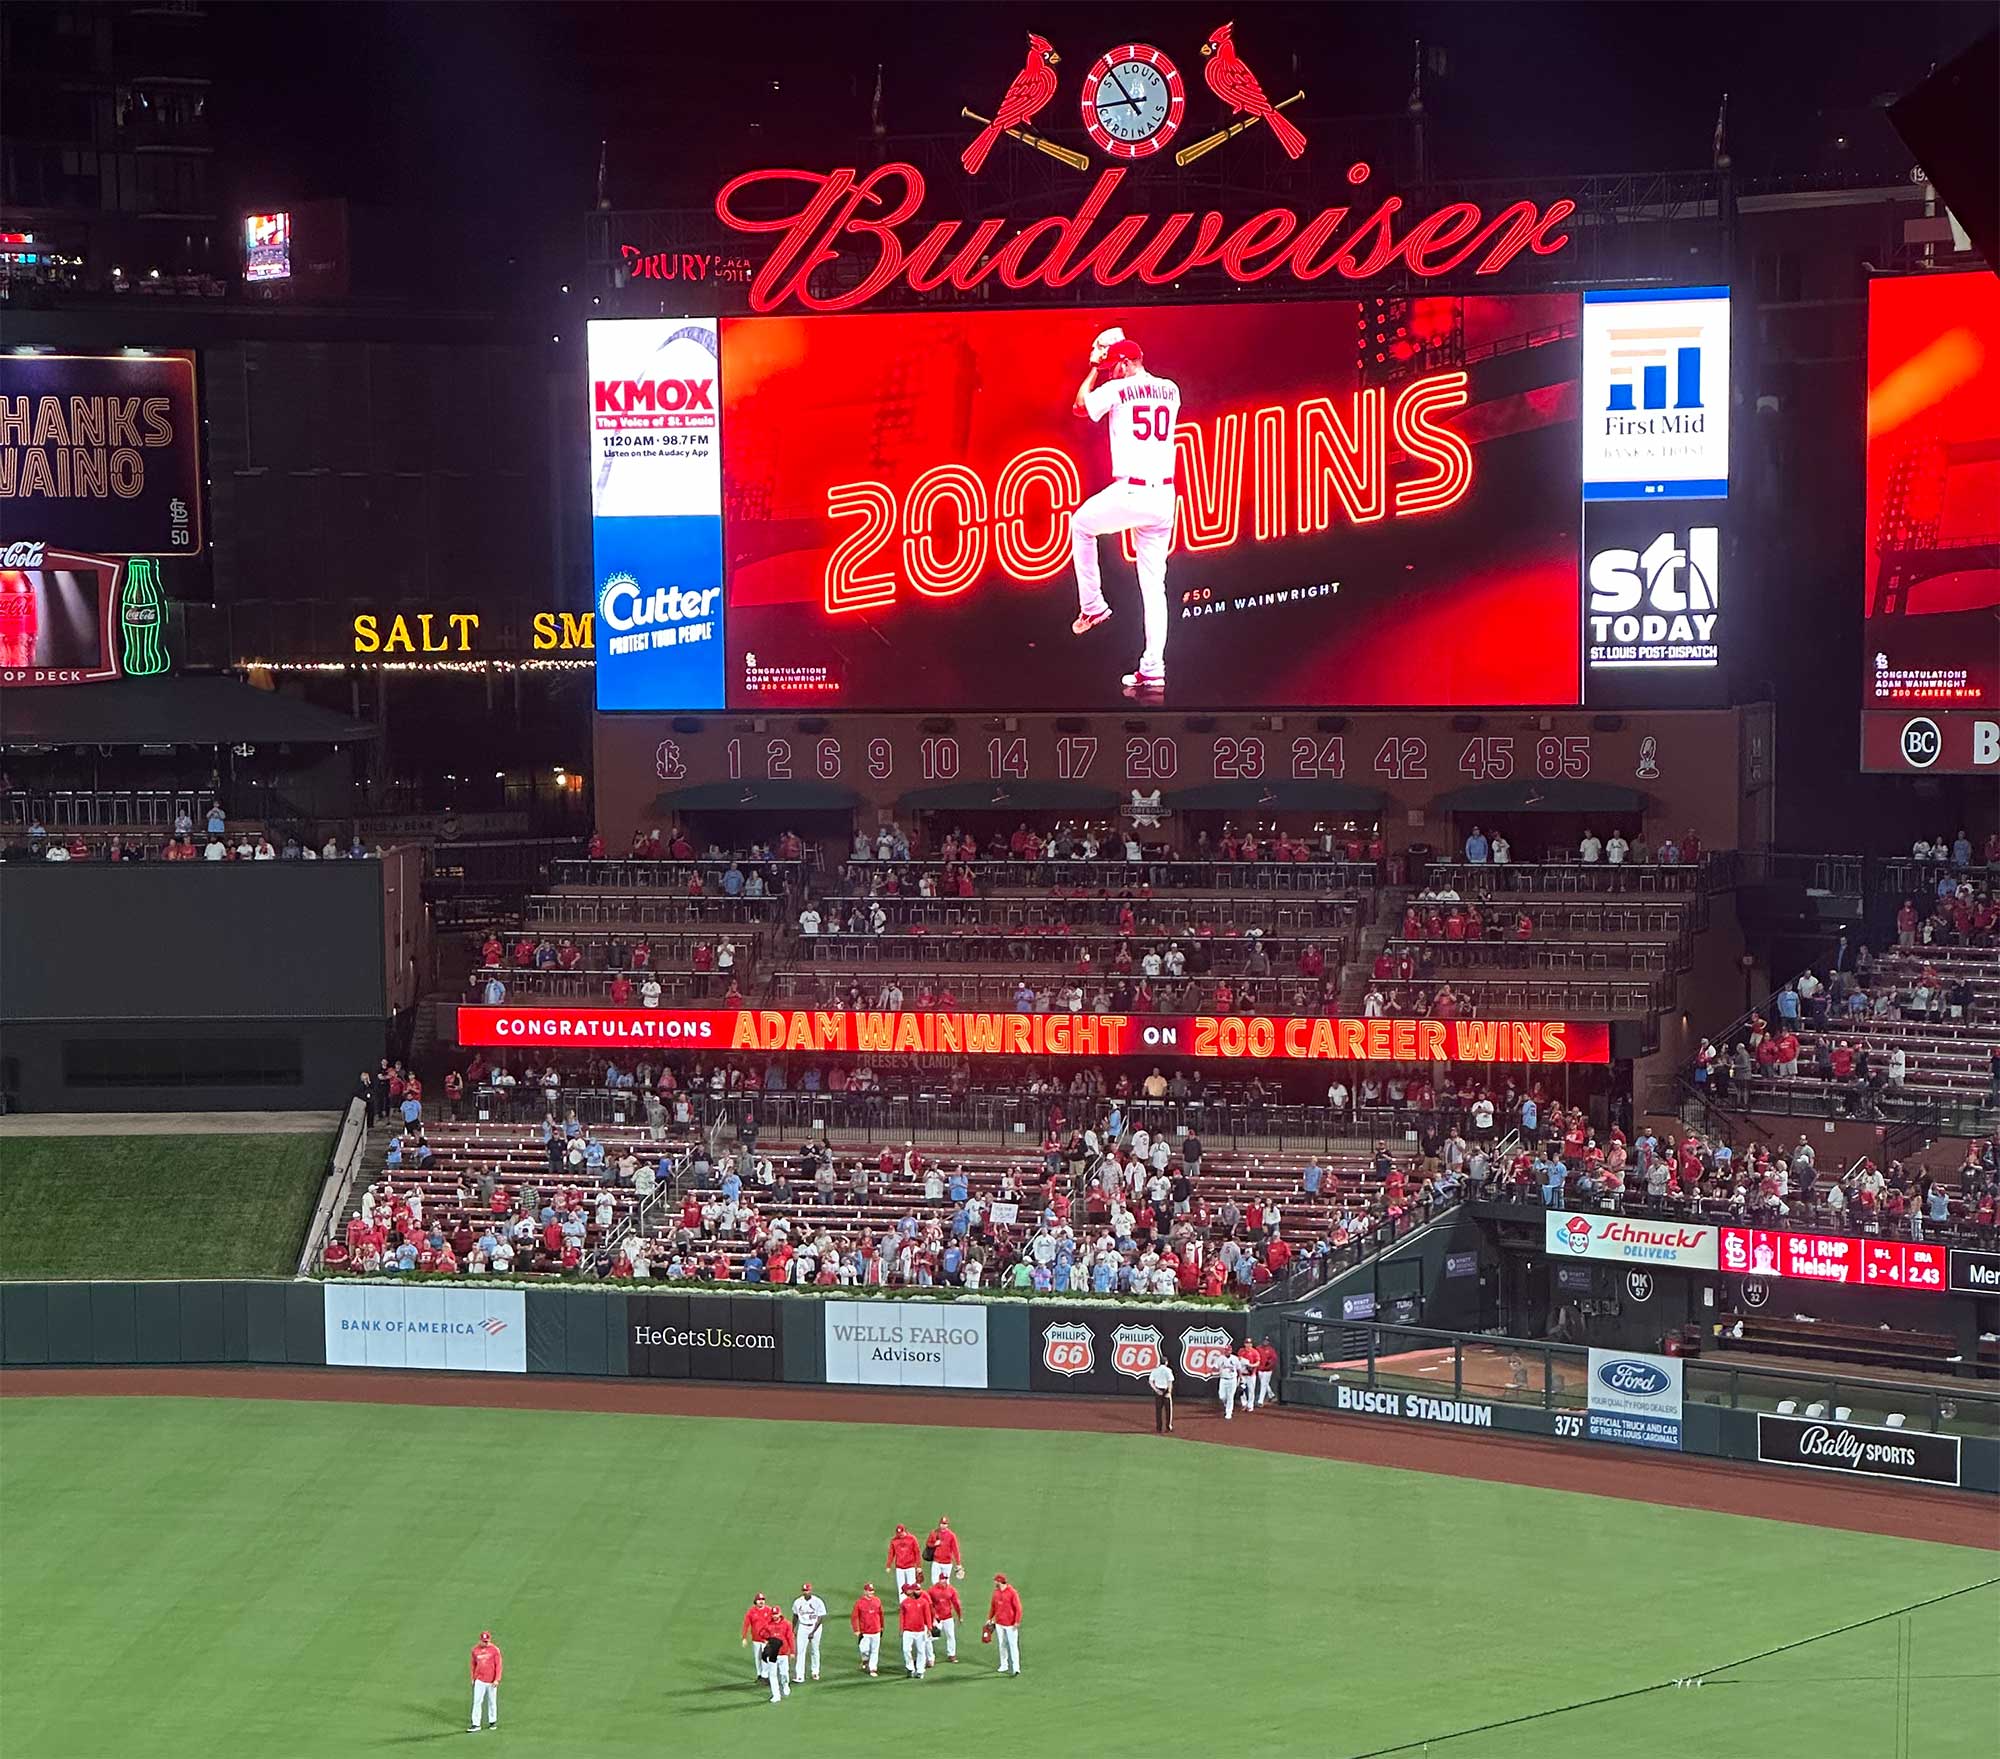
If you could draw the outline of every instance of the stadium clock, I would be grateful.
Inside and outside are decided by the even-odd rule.
[[[1093,142],[1111,157],[1130,160],[1150,156],[1165,147],[1177,132],[1185,112],[1185,91],[1180,71],[1164,53],[1148,45],[1126,44],[1102,55],[1086,74],[1081,93],[1082,120]]]

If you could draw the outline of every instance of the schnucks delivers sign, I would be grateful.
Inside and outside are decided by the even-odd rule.
[[[685,1045],[714,1051],[1108,1057],[1159,1054],[1221,1060],[1310,1060],[1370,1062],[1601,1063],[1609,1061],[1609,1027],[1601,1022],[1238,1016],[1172,1016],[991,1011],[904,1012],[795,1009],[666,1009],[511,1005],[459,1007],[456,1036],[461,1046],[615,1048]]]
[[[1615,1215],[1551,1211],[1545,1213],[1545,1251],[1552,1257],[1594,1259],[1671,1268],[1714,1271],[1718,1268],[1718,1228],[1707,1225],[1644,1220]]]

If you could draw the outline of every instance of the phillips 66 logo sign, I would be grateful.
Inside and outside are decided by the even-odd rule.
[[[1227,1329],[1221,1326],[1190,1326],[1183,1330],[1180,1341],[1180,1369],[1183,1374],[1195,1379],[1211,1381],[1217,1379],[1222,1359],[1234,1353],[1236,1345]]]
[[[1126,1325],[1114,1329],[1111,1341],[1111,1365],[1116,1373],[1136,1379],[1145,1379],[1162,1360],[1162,1335],[1157,1328],[1150,1326]]]
[[[1094,1346],[1090,1326],[1081,1322],[1063,1322],[1046,1326],[1043,1335],[1043,1366],[1053,1373],[1074,1377],[1090,1373],[1094,1365]]]

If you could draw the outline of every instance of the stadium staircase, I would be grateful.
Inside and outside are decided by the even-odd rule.
[[[1375,892],[1374,919],[1361,927],[1354,957],[1342,970],[1339,999],[1342,1016],[1354,1016],[1360,1014],[1363,998],[1371,983],[1374,962],[1399,927],[1412,892],[1409,887],[1384,887]]]

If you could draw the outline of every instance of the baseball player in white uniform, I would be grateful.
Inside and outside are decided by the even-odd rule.
[[[1218,1366],[1218,1396],[1222,1406],[1225,1420],[1233,1420],[1233,1412],[1239,1386],[1240,1364],[1236,1355],[1232,1352],[1222,1355]]]
[[[821,1631],[828,1612],[824,1601],[814,1593],[810,1581],[802,1584],[801,1594],[792,1602],[791,1611],[796,1629],[795,1651],[792,1659],[793,1683],[802,1683],[806,1677],[808,1652],[811,1660],[811,1678],[816,1681],[820,1678],[820,1649]]]
[[[1115,327],[1102,332],[1092,344],[1090,367],[1073,401],[1074,414],[1109,424],[1112,481],[1078,508],[1072,518],[1072,545],[1080,608],[1071,630],[1081,636],[1113,614],[1102,592],[1097,541],[1101,535],[1129,530],[1133,535],[1144,620],[1144,646],[1134,671],[1121,678],[1125,689],[1135,691],[1158,690],[1165,682],[1164,652],[1167,636],[1166,568],[1175,516],[1175,434],[1180,406],[1179,386],[1145,371],[1140,345]]]

